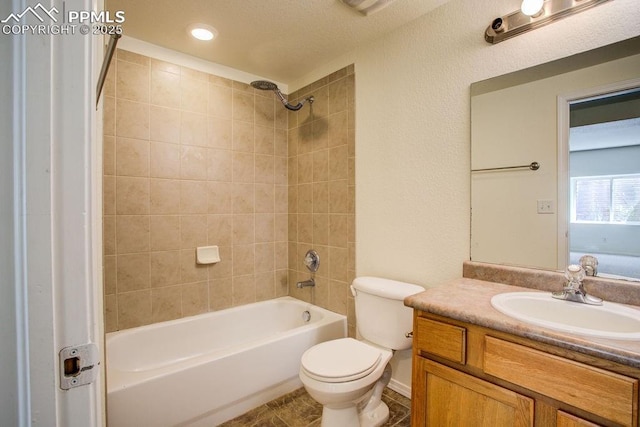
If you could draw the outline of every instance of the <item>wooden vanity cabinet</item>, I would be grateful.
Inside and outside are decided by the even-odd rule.
[[[414,309],[414,330],[412,404],[412,426],[537,426],[583,427],[590,426],[638,426],[638,382],[640,370],[535,341],[420,311]]]

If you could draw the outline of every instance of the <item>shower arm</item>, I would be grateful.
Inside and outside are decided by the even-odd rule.
[[[284,106],[288,109],[294,111],[300,110],[304,105],[307,100],[311,105],[314,101],[314,97],[312,96],[309,97],[302,100],[302,101],[295,105],[290,104],[280,90],[276,88],[276,89],[273,90],[276,94]]]

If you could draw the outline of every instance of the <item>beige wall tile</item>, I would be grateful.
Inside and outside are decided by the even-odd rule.
[[[297,184],[309,183],[313,182],[313,153],[306,153],[298,156],[297,177]]]
[[[104,298],[104,327],[106,333],[113,332],[118,330],[117,315],[117,295],[113,294],[114,295],[106,295]]]
[[[185,111],[190,111],[204,114],[208,114],[208,90],[209,88],[208,81],[192,78],[193,74],[186,76],[184,72],[185,68],[182,68],[183,72],[181,76],[180,86],[181,94],[181,109]]]
[[[233,251],[232,246],[219,246],[219,253],[221,261],[209,267],[209,278],[212,279],[225,278],[233,276]]]
[[[343,111],[347,109],[347,79],[341,79],[332,83],[328,86],[329,96],[329,114],[337,113]]]
[[[151,89],[151,103],[155,105],[173,108],[180,108],[180,75],[165,70],[155,69],[152,66],[151,77],[151,81],[150,85]]]
[[[176,250],[177,251],[172,251],[150,252],[150,284],[152,288],[162,287],[167,286],[181,284],[180,251]]]
[[[343,248],[347,248],[348,236],[348,215],[336,214],[330,214],[329,217],[329,238],[328,245]]]
[[[347,305],[348,285],[347,283],[333,280],[329,280],[329,309],[340,314],[347,315]]]
[[[125,61],[141,65],[146,65],[147,67],[150,63],[150,59],[146,56],[128,51],[121,49],[117,49],[116,53],[118,61],[119,60]]]
[[[275,135],[274,146],[274,154],[277,156],[287,157],[289,155],[288,148],[288,133],[285,129],[285,128],[276,128],[274,135]]]
[[[256,296],[255,277],[253,275],[238,276],[234,276],[233,279],[232,304],[235,306],[252,303],[256,301]]]
[[[180,145],[176,144],[159,142],[152,142],[150,144],[150,176],[153,178],[171,178],[175,179],[180,178]]]
[[[244,213],[254,213],[255,209],[255,184],[250,184],[234,183],[232,186],[233,213],[239,214]]]
[[[208,281],[197,283],[182,285],[182,316],[190,316],[200,314],[209,311],[209,290]]]
[[[255,124],[259,126],[263,126],[267,127],[274,128],[275,112],[275,100],[272,94],[268,94],[271,96],[264,98],[266,97],[256,96],[255,101]]]
[[[274,184],[274,156],[270,155],[255,155],[255,183],[263,183]]]
[[[285,185],[276,185],[274,188],[274,209],[273,209],[275,213],[288,213],[288,187]],[[258,188],[256,185],[256,189]]]
[[[196,247],[207,245],[207,232],[208,228],[207,221],[207,215],[182,215],[180,218],[181,249],[188,249],[193,247],[194,251]]]
[[[232,149],[232,132],[233,128],[231,119],[214,117],[207,117],[207,130],[208,146],[213,148],[228,149]]]
[[[329,243],[329,214],[313,214],[313,244],[328,245]]]
[[[273,242],[268,243],[260,243],[255,245],[255,265],[254,269],[256,274],[269,272],[273,273],[275,266],[275,246]],[[273,277],[271,279],[273,282]]]
[[[263,301],[275,298],[276,294],[275,271],[267,271],[269,272],[257,273],[255,277],[256,301]]]
[[[347,145],[342,145],[337,147],[331,148],[329,151],[329,174],[330,180],[344,180],[348,179],[349,175]]]
[[[349,213],[349,194],[348,189],[347,180],[338,180],[336,181],[331,181],[329,184],[329,213]]]
[[[176,214],[180,213],[180,192],[181,188],[179,180],[157,179],[152,178],[150,181],[150,214]]]
[[[330,115],[328,119],[328,141],[329,147],[333,147],[341,145],[346,145],[348,141],[349,130],[348,129],[348,111],[342,111],[342,112]]]
[[[255,213],[274,213],[275,193],[275,186],[268,184],[255,184]]]
[[[209,75],[209,83],[212,84],[219,86],[230,88],[232,87],[232,80],[218,76],[214,75]]]
[[[105,96],[103,99],[103,134],[106,136],[116,136],[116,101],[115,97]]]
[[[118,254],[141,252],[149,252],[149,215],[118,215],[116,222],[116,249]]]
[[[233,215],[233,232],[232,241],[233,245],[245,245],[254,243],[256,235],[256,222],[255,215],[251,214],[245,214],[243,215]]]
[[[207,241],[209,245],[224,246],[233,246],[233,224],[232,215],[226,214],[211,214],[207,216]]]
[[[133,292],[119,293],[117,301],[118,315],[118,329],[125,329],[145,325],[151,323],[151,290],[142,290]]]
[[[245,93],[234,89],[232,94],[233,100],[233,107],[232,112],[234,121],[243,121],[247,122],[254,123],[254,95]]]
[[[216,181],[231,182],[233,177],[233,171],[232,167],[233,161],[233,154],[230,150],[218,149],[207,149],[207,179],[210,181]]]
[[[149,177],[149,141],[145,140],[132,139],[128,138],[116,138],[116,174],[122,176],[132,176]]]
[[[309,183],[307,184],[301,184],[297,186],[298,190],[297,191],[297,213],[313,213],[313,184]]]
[[[176,144],[180,143],[181,119],[181,115],[180,110],[155,106],[151,105],[150,108],[150,139],[153,141],[174,143]]]
[[[203,147],[187,146],[180,146],[181,154],[181,158],[180,175],[182,179],[197,180],[207,180],[208,162],[208,149]]]
[[[115,175],[116,171],[115,164],[116,166],[115,136],[104,136],[103,137],[103,175]]]
[[[255,214],[255,242],[273,242],[275,239],[275,215],[270,213],[264,214]]]
[[[182,317],[182,288],[179,286],[153,289],[151,292],[152,318],[153,323],[171,320]]]
[[[274,130],[272,126],[269,127],[257,125],[254,128],[254,139],[255,151],[257,154],[261,154],[274,155],[274,149],[275,135]]]
[[[103,88],[103,95],[112,97],[116,96],[116,89],[115,91],[116,82],[117,60],[113,61],[106,75]]]
[[[233,212],[233,202],[234,184],[223,182],[208,182],[208,213],[215,214],[228,214]]]
[[[288,183],[288,179],[287,175],[288,171],[288,160],[286,157],[282,157],[274,156],[274,175],[273,179],[275,184],[280,185],[285,185]]]
[[[148,103],[149,97],[150,69],[148,63],[145,65],[141,65],[129,62],[118,60],[116,72],[116,97],[120,99],[126,99],[134,101]]]
[[[189,283],[202,282],[208,280],[208,267],[196,264],[196,252],[194,247],[193,249],[180,250],[181,283]]]
[[[313,244],[313,219],[312,214],[298,214],[298,241],[309,244]]]
[[[252,183],[256,181],[255,166],[255,155],[251,153],[239,152],[234,152],[232,162],[233,166],[233,182],[238,183]]]
[[[313,184],[313,213],[324,213],[329,212],[329,182],[319,182]]]
[[[232,149],[235,151],[239,151],[253,153],[255,150],[254,123],[237,120],[233,120],[232,125]]]
[[[286,242],[288,239],[288,214],[275,214],[274,240],[277,242]]]
[[[149,253],[139,253],[135,254],[117,255],[117,262],[116,270],[117,278],[117,293],[127,292],[150,288],[150,260]]]
[[[115,215],[116,211],[115,209],[116,207],[116,178],[113,176],[109,176],[105,175],[103,178],[103,215]]]
[[[139,139],[148,140],[149,136],[150,121],[149,114],[149,105],[147,104],[130,101],[122,99],[117,99],[116,104],[116,129],[115,136]]]
[[[329,250],[329,276],[332,280],[336,280],[344,282],[347,282],[348,278],[347,272],[348,268],[348,249],[344,248],[330,247]]]
[[[227,277],[225,278],[213,279],[209,281],[209,304],[210,310],[215,311],[224,309],[232,306],[232,277]]]
[[[190,112],[182,111],[180,125],[180,140],[181,144],[186,145],[205,147],[210,145],[209,140],[209,121],[206,115]]]
[[[150,210],[150,186],[149,179],[145,178],[118,176],[116,179],[116,215],[148,215]]]
[[[255,254],[253,243],[248,245],[239,245],[233,246],[233,273],[234,277],[236,276],[249,275],[253,275],[254,271]]]
[[[200,81],[208,82],[209,80],[209,76],[207,73],[189,68],[187,67],[180,67],[181,71],[181,76],[186,78],[193,79]]]
[[[329,181],[329,150],[323,149],[313,153],[313,182],[325,181]]]
[[[274,255],[275,268],[277,270],[286,270],[288,267],[288,242],[277,242],[274,244],[275,256]]]
[[[209,115],[225,119],[232,119],[232,90],[230,87],[218,86],[220,85],[210,83],[208,91],[209,98],[208,102],[208,113]]]
[[[180,214],[207,214],[209,206],[208,199],[210,185],[206,181],[184,181],[180,181]]]
[[[181,238],[180,217],[176,215],[169,216],[153,215],[150,218],[150,251],[162,251],[177,250],[181,248]]]
[[[112,255],[116,253],[116,215],[103,216],[103,255]]]
[[[115,256],[104,256],[103,260],[104,282],[104,295],[112,295],[117,293],[117,264]]]
[[[152,71],[156,70],[159,71],[163,71],[178,75],[181,73],[180,66],[172,63],[152,58],[150,58],[151,67]]]

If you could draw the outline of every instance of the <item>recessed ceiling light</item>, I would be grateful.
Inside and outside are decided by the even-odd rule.
[[[195,38],[199,40],[208,41],[214,39],[218,33],[216,29],[208,25],[204,24],[195,24],[189,27],[189,33]]]

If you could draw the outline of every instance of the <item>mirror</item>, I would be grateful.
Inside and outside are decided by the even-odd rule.
[[[634,223],[632,200],[624,205],[624,227],[620,227],[620,216],[605,225],[601,215],[595,219],[576,212],[576,207],[595,194],[597,185],[613,187],[613,180],[626,179],[615,183],[616,187],[625,187],[624,192],[636,191],[633,174],[640,175],[640,129],[637,118],[592,119],[593,112],[603,112],[604,107],[594,108],[599,104],[615,105],[620,96],[633,98],[633,86],[640,86],[640,36],[621,42],[524,70],[471,84],[471,260],[477,261],[562,271],[580,253],[602,254],[598,275],[625,276],[640,281],[640,240],[628,237],[640,231],[640,223]],[[579,141],[583,134],[612,136],[617,133],[620,127],[630,128],[631,142],[625,143],[623,159],[633,166],[619,170],[589,169],[586,173],[580,172],[581,164],[612,165],[612,160],[606,157],[612,150],[587,145]],[[623,269],[612,268],[613,263],[609,258],[615,233],[627,240],[621,263]],[[630,103],[606,108],[629,112]],[[597,183],[596,177],[609,179],[609,184]],[[540,167],[533,171],[529,166],[535,161]],[[631,182],[622,175],[632,175]],[[597,194],[606,194],[605,188]]]

